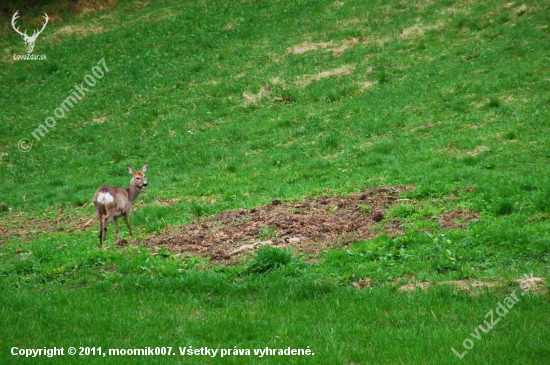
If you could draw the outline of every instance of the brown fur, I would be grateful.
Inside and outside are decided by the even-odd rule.
[[[96,216],[99,222],[99,238],[101,246],[106,239],[107,227],[112,218],[114,220],[116,235],[116,241],[118,241],[118,218],[124,216],[131,238],[132,236],[129,218],[130,210],[132,203],[140,193],[142,188],[147,186],[147,182],[145,174],[149,165],[146,163],[138,172],[127,165],[127,169],[133,177],[128,188],[116,187],[105,185],[99,187],[94,196],[93,201],[96,208]],[[108,194],[113,198],[113,202],[99,201],[101,193]]]

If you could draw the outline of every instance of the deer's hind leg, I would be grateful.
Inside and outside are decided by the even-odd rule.
[[[102,215],[103,217],[102,211],[98,208],[96,206],[96,217],[99,223],[99,238],[100,246],[102,246],[103,240],[103,222]]]
[[[109,206],[105,206],[105,209],[106,213],[104,218],[103,219],[103,240],[105,243],[107,236],[107,228],[110,221],[114,218],[115,211],[115,207],[116,206],[113,205]],[[118,240],[118,236],[117,234],[117,238]]]

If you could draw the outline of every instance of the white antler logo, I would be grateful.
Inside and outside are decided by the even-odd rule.
[[[40,34],[45,28],[48,22],[48,17],[46,13],[44,17],[45,21],[42,27],[39,31],[34,30],[32,35],[28,36],[26,32],[21,32],[15,23],[18,16],[18,10],[13,16],[11,23],[15,31],[21,35],[25,43],[25,46],[28,54],[32,53],[37,39]]]

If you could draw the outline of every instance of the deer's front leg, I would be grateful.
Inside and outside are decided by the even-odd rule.
[[[133,237],[131,229],[129,217],[129,213],[126,213],[125,216],[126,223],[129,231],[130,236]]]

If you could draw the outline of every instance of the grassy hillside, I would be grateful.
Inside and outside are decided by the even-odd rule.
[[[42,61],[15,60],[13,55],[26,53],[22,39],[10,29],[3,31],[0,76],[0,312],[0,358],[12,363],[11,347],[95,346],[127,348],[153,346],[229,348],[312,348],[314,357],[268,358],[272,363],[544,363],[548,357],[548,283],[550,243],[549,92],[550,5],[540,0],[523,3],[496,1],[268,1],[120,2],[107,11],[77,15],[50,14],[50,22],[36,42],[34,54],[48,56]],[[396,186],[404,187],[372,227],[372,240],[343,235],[311,254],[295,246],[270,252],[247,250],[230,263],[164,246],[154,236],[178,226],[236,209],[256,210],[278,198],[285,202]],[[147,161],[149,188],[136,199],[131,217],[135,240],[121,227],[124,244],[115,245],[112,224],[106,247],[99,249],[92,200],[95,189],[102,184],[128,186],[126,163],[137,169]],[[482,337],[461,361],[450,348],[463,352],[462,343],[496,305],[519,288],[518,279],[540,278],[495,328]],[[179,355],[170,358],[126,357],[86,358],[97,363],[170,363],[183,360]],[[265,360],[248,357],[188,359],[197,363],[257,363]],[[278,240],[280,232],[266,224],[255,241]],[[430,289],[403,292],[403,285],[426,287]],[[82,363],[78,356],[60,358],[64,362]],[[373,207],[361,204],[367,218]],[[20,19],[21,29],[34,29]],[[327,215],[341,214],[328,206]]]

